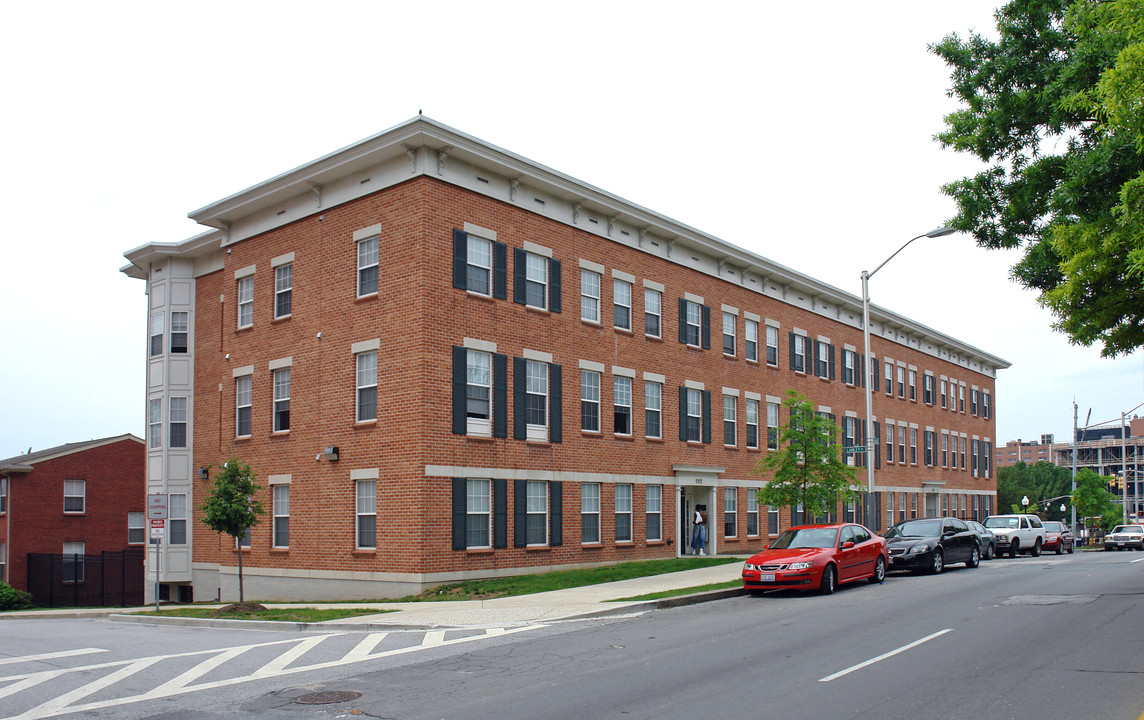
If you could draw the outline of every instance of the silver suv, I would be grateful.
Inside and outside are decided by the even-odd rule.
[[[1031,514],[1008,514],[988,516],[983,525],[994,533],[998,555],[1008,552],[1010,558],[1016,557],[1019,552],[1024,552],[1036,557],[1040,555],[1045,539],[1045,532],[1040,518]]]

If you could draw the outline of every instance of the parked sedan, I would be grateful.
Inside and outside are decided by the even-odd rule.
[[[1144,550],[1144,526],[1138,525],[1118,525],[1104,537],[1104,548],[1107,552],[1113,549],[1122,550],[1126,548],[1140,550]]]
[[[751,556],[743,566],[742,577],[744,588],[753,594],[774,589],[817,590],[823,594],[831,594],[839,584],[865,579],[873,583],[883,582],[888,564],[886,541],[860,524],[845,523],[841,524],[797,526],[786,530],[762,552]]]
[[[1074,547],[1074,537],[1069,527],[1066,523],[1055,521],[1046,521],[1043,523],[1046,535],[1042,551],[1048,552],[1053,551],[1058,555],[1064,552],[1073,553]]]
[[[979,565],[981,556],[979,542],[966,523],[958,518],[945,517],[943,518],[913,519],[900,522],[891,527],[885,534],[888,545],[891,570],[905,569],[936,574],[941,572],[948,563],[964,562],[968,568],[975,568]]]
[[[979,522],[967,520],[966,523],[972,532],[977,536],[981,553],[981,560],[989,560],[993,559],[996,553],[996,540],[992,531]]]

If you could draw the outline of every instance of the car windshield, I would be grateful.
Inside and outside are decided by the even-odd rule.
[[[838,532],[836,528],[801,528],[799,529],[789,529],[781,534],[770,547],[776,549],[823,548],[835,547]]]
[[[1136,525],[1121,525],[1115,527],[1112,533],[1139,533],[1144,532],[1144,526]]]
[[[1045,531],[1056,532],[1063,532],[1063,528],[1061,524],[1057,522],[1046,522],[1043,524]]]
[[[941,522],[933,520],[923,520],[921,521],[912,521],[901,523],[890,528],[884,536],[888,539],[898,537],[934,537],[941,534]]]
[[[986,519],[984,526],[990,528],[1019,528],[1019,519],[1014,517],[992,517]]]

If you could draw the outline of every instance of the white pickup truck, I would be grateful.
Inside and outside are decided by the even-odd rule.
[[[1008,514],[990,516],[985,519],[984,526],[992,531],[996,539],[996,549],[998,555],[1008,552],[1010,558],[1016,557],[1019,552],[1026,552],[1035,557],[1040,555],[1045,539],[1045,532],[1040,518],[1031,514]]]

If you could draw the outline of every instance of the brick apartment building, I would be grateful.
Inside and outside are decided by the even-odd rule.
[[[83,581],[82,571],[75,568],[75,558],[93,557],[104,551],[118,551],[137,546],[141,554],[145,542],[144,517],[146,507],[144,469],[145,453],[142,439],[129,434],[81,442],[71,443],[0,460],[0,579],[19,589],[32,590],[39,584],[34,572],[30,576],[27,560],[29,554],[63,555],[67,560],[72,579]],[[143,588],[135,587],[140,596]]]
[[[752,471],[774,443],[786,391],[796,389],[837,421],[844,445],[863,444],[861,299],[422,116],[191,213],[209,231],[179,243],[152,243],[127,252],[126,275],[145,281],[148,295],[148,491],[170,493],[171,516],[192,519],[185,532],[163,547],[163,582],[192,587],[195,599],[236,596],[235,542],[203,527],[197,508],[210,485],[210,467],[234,453],[255,467],[268,513],[243,548],[246,595],[262,599],[393,597],[456,580],[683,554],[693,507],[708,506],[712,553],[748,553],[798,518],[790,509],[757,507],[753,495],[766,479]],[[872,309],[876,491],[866,504],[875,527],[915,514],[985,515],[996,497],[991,465],[995,373],[1009,363],[886,309]]]
[[[1009,441],[994,450],[994,468],[1006,467],[1021,462],[1031,465],[1041,461],[1056,462],[1053,452],[1054,436],[1050,434],[1043,434],[1038,442],[1021,440]]]

